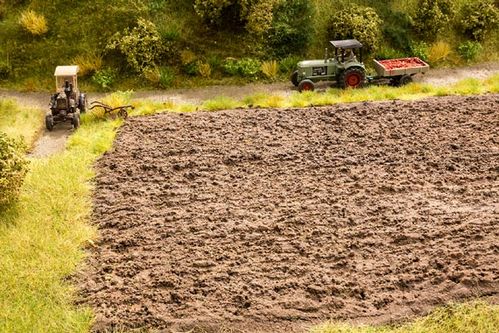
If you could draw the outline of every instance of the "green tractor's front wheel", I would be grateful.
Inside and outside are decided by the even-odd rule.
[[[295,87],[298,87],[299,83],[298,76],[298,72],[297,70],[293,72],[290,78],[292,83]]]
[[[314,91],[315,87],[315,85],[312,80],[306,79],[304,80],[303,80],[299,83],[298,88],[299,92],[308,91]]]
[[[340,87],[345,88],[357,88],[362,87],[363,84],[365,80],[365,71],[361,68],[356,68],[350,68],[346,70],[341,74],[340,75],[338,84],[339,83]]]

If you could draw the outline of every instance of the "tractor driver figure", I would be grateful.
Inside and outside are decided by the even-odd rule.
[[[344,51],[346,51],[344,56],[344,60],[345,62],[352,61],[356,61],[356,56],[352,49],[347,49]]]

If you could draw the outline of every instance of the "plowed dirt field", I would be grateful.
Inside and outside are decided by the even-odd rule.
[[[119,132],[113,150],[103,156],[97,166],[94,220],[100,231],[100,238],[88,261],[88,267],[81,277],[81,303],[92,306],[97,314],[96,332],[119,327],[130,328],[143,327],[169,331],[193,331],[276,332],[304,331],[310,325],[331,318],[365,322],[395,320],[423,313],[448,301],[499,293],[499,94],[477,97],[450,97],[411,102],[360,103],[320,108],[280,110],[235,110],[209,113],[165,114],[129,119]]]

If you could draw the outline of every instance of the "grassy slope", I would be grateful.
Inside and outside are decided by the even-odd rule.
[[[191,49],[198,56],[205,61],[216,58],[218,62],[227,57],[254,57],[259,53],[244,31],[235,32],[231,29],[208,29],[194,12],[191,0],[145,0],[140,2],[129,0],[116,0],[111,2],[103,0],[70,2],[63,0],[33,0],[25,1],[7,2],[11,5],[4,5],[6,13],[0,23],[0,63],[8,61],[14,69],[9,81],[0,81],[0,85],[12,88],[27,90],[52,90],[52,73],[56,65],[73,63],[78,55],[104,55],[104,67],[110,67],[119,71],[120,81],[115,88],[126,89],[131,88],[138,89],[155,87],[142,78],[132,74],[127,70],[123,59],[109,54],[104,54],[104,49],[107,42],[114,33],[134,24],[139,17],[147,18],[154,22],[163,36],[177,36],[179,50]],[[327,21],[341,8],[355,3],[374,7],[385,21],[383,28],[393,31],[399,43],[387,38],[382,43],[384,48],[400,48],[400,43],[407,44],[415,37],[409,32],[407,15],[414,11],[416,0],[389,1],[365,0],[312,0],[317,9],[310,28],[313,32],[313,37],[307,52],[310,58],[322,57],[329,38],[325,34]],[[175,85],[186,87],[213,84],[228,84],[251,80],[250,78],[229,77],[223,76],[219,70],[215,70],[213,76],[207,79],[196,76],[181,75],[180,65],[176,62],[177,79]],[[44,36],[32,36],[21,28],[18,22],[20,12],[28,7],[46,16],[49,29]],[[490,36],[478,61],[495,60],[499,59],[499,39]],[[453,32],[448,32],[439,38],[450,42],[455,49],[464,38]],[[98,89],[88,76],[80,81],[85,91]],[[453,0],[458,4],[463,4],[465,0]],[[461,61],[455,55],[452,61]],[[169,64],[166,58],[164,64]]]
[[[110,148],[120,121],[96,121],[99,117],[87,115],[81,128],[70,137],[66,151],[48,158],[32,160],[31,169],[23,187],[19,203],[9,210],[0,213],[0,302],[0,332],[88,332],[93,321],[90,309],[74,307],[73,302],[75,295],[73,286],[66,279],[77,270],[85,256],[83,248],[96,234],[96,230],[89,223],[91,208],[91,190],[90,181],[94,175],[92,165],[96,158]],[[341,333],[460,332],[493,332],[499,324],[499,307],[480,303],[469,303],[437,309],[429,316],[400,327],[356,327],[335,323],[329,323],[313,328],[312,333]],[[251,96],[243,100],[247,103],[260,103],[272,107],[286,105],[304,106],[310,104],[328,104],[349,101],[374,100],[403,97],[411,99],[434,95],[492,92],[499,93],[499,75],[483,83],[475,80],[466,80],[447,88],[437,88],[415,84],[402,88],[373,87],[368,89],[349,91],[332,90],[326,93],[293,94],[289,99],[269,95]],[[139,102],[133,115],[140,115],[168,111],[193,111],[198,107],[207,111],[242,105],[243,101],[219,98],[206,102],[199,106],[184,104],[180,105]],[[121,93],[110,96],[106,102],[120,104],[130,98],[129,94]],[[17,126],[22,123],[13,121],[14,113],[7,113],[4,119]],[[39,125],[32,128],[35,132]]]
[[[88,332],[91,324],[92,316],[90,309],[77,308],[72,304],[74,297],[74,288],[65,278],[74,273],[84,257],[83,245],[95,236],[95,230],[88,222],[91,206],[91,188],[88,181],[93,177],[92,164],[96,157],[111,146],[114,136],[114,129],[120,124],[116,122],[100,122],[86,125],[71,137],[69,147],[65,152],[46,159],[32,159],[30,165],[30,170],[23,185],[19,201],[16,206],[0,213],[0,282],[0,332]]]
[[[15,101],[6,99],[0,99],[0,131],[1,131],[12,137],[22,137],[27,145],[31,146],[41,130],[41,126],[43,119],[43,113],[41,110],[33,108],[20,107]]]

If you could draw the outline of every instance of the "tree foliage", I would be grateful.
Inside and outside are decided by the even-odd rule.
[[[478,0],[480,1],[469,2],[462,8],[461,23],[464,33],[474,40],[479,41],[483,40],[486,36],[488,32],[493,31],[498,28],[499,22],[499,10],[492,0]]]
[[[378,48],[381,37],[381,27],[382,21],[374,9],[370,7],[356,6],[352,5],[340,11],[331,17],[327,28],[329,38],[336,39],[349,39],[354,38],[360,41],[368,52],[373,52]]]
[[[437,35],[447,27],[455,14],[455,8],[452,0],[419,0],[418,3],[417,9],[413,18],[414,29],[419,36],[424,39],[430,41],[434,41],[437,37]]]
[[[283,58],[292,54],[300,54],[304,53],[311,38],[312,30],[310,27],[312,26],[313,4],[307,0],[281,0],[274,8],[273,18],[271,26],[267,33],[266,39],[268,48],[272,51],[273,55],[279,58]]]
[[[153,22],[141,18],[133,29],[126,28],[124,32],[115,34],[107,46],[107,50],[118,50],[125,56],[128,64],[134,71],[141,73],[156,66],[161,59],[163,54],[173,49],[173,45],[163,40],[156,27]]]

